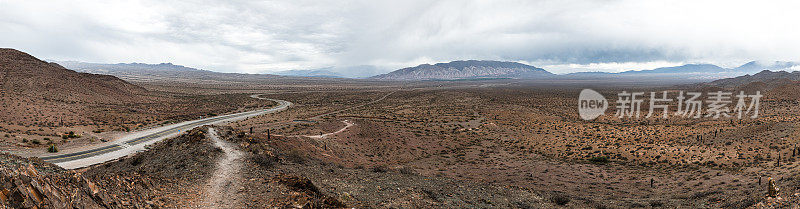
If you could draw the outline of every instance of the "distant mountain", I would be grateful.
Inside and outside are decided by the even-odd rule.
[[[735,92],[743,91],[749,94],[759,91],[768,99],[789,100],[800,100],[800,71],[787,72],[785,71],[775,71],[764,70],[760,72],[752,75],[747,75],[731,78],[721,79],[706,83],[696,84],[689,87],[698,88],[709,88],[707,87],[726,89]],[[760,68],[752,68],[755,69],[762,69]],[[780,68],[784,69],[788,68]]]
[[[261,74],[222,73],[197,69],[169,63],[154,64],[134,63],[105,64],[68,61],[54,61],[57,63],[69,69],[82,72],[111,75],[127,80],[134,81],[172,81],[193,83],[214,81],[218,82],[227,81],[254,81],[266,79],[273,79],[281,76]]]
[[[335,67],[328,69],[331,71],[343,75],[343,77],[352,78],[367,78],[385,73],[388,72],[387,71],[371,65],[359,65],[355,66]]]
[[[623,72],[620,74],[688,74],[707,74],[726,73],[730,71],[730,70],[715,65],[709,64],[688,64],[679,66],[671,67],[665,67],[657,68],[652,70],[630,71]]]
[[[730,69],[726,69],[715,65],[707,64],[689,64],[679,66],[658,68],[650,70],[627,71],[618,73],[596,72],[582,72],[563,75],[562,78],[567,79],[635,79],[639,80],[643,79],[650,80],[658,80],[664,82],[671,80],[674,80],[686,82],[696,82],[704,80],[710,80],[735,76],[743,74]]]
[[[264,74],[220,73],[206,70],[202,70],[169,63],[154,64],[134,63],[104,64],[68,61],[55,61],[67,68],[77,71],[82,72],[111,75],[127,80],[134,81],[168,81],[193,82],[218,81],[237,81],[248,80],[273,79],[280,76]]]
[[[800,71],[789,72],[783,71],[779,71],[775,72],[767,70],[764,70],[760,72],[753,75],[747,75],[717,80],[707,83],[707,85],[715,86],[725,88],[734,88],[738,86],[746,85],[752,83],[757,82],[766,84],[768,86],[781,85],[789,81],[796,81],[800,80]]]
[[[733,69],[736,71],[741,72],[748,74],[754,74],[760,72],[764,70],[775,71],[791,71],[800,70],[800,63],[790,62],[774,61],[776,62],[764,62],[752,61]]]
[[[425,64],[414,67],[404,68],[385,74],[372,77],[373,79],[392,80],[446,80],[463,79],[486,78],[527,78],[534,79],[547,78],[555,75],[543,69],[532,66],[514,62],[490,61],[466,60],[468,61],[455,61],[447,63],[438,63],[433,65]]]
[[[757,73],[763,70],[789,70],[800,69],[800,63],[788,62],[773,62],[767,63],[754,61],[735,68],[724,68],[710,64],[692,64],[670,67],[665,67],[649,70],[627,71],[618,73],[596,72],[587,72],[571,73],[558,77],[564,79],[580,79],[584,80],[591,79],[595,80],[600,79],[612,79],[625,80],[652,81],[676,83],[688,83],[705,82]]]
[[[325,69],[316,69],[312,70],[291,70],[276,72],[275,74],[279,75],[290,76],[311,77],[321,77],[336,78],[340,78],[345,77],[345,76],[339,73],[333,72],[329,70]]]

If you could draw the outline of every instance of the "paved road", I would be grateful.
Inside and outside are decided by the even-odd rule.
[[[39,157],[45,161],[52,163],[68,169],[80,168],[116,159],[145,149],[145,146],[170,137],[178,135],[180,132],[193,129],[200,126],[220,123],[244,119],[249,117],[281,111],[289,107],[293,103],[282,100],[266,99],[279,103],[276,107],[265,109],[212,117],[169,125],[131,133],[121,137],[116,143],[96,148],[69,153],[59,154]],[[253,98],[262,99],[257,95],[252,95]]]

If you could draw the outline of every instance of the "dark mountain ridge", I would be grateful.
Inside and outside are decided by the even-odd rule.
[[[467,60],[465,61],[454,61],[447,63],[439,63],[432,65],[428,64],[424,64],[414,67],[405,68],[388,73],[372,77],[373,79],[390,80],[428,80],[486,78],[544,78],[553,76],[555,75],[541,68],[514,62],[490,61]]]

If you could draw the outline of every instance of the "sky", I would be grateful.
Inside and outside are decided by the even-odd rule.
[[[366,69],[383,72],[424,64],[468,59],[514,61],[541,67],[555,73],[586,71],[620,72],[694,63],[708,63],[732,68],[752,60],[769,61],[800,61],[800,4],[796,1],[670,1],[620,0],[574,1],[570,0],[516,1],[479,1],[457,0],[418,1],[336,0],[244,1],[240,0],[168,1],[161,0],[115,1],[0,0],[0,47],[20,49],[41,59],[106,63],[171,63],[219,72],[268,73],[287,70],[332,69],[339,71],[362,71]]]

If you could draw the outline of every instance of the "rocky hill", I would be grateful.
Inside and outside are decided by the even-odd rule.
[[[45,62],[26,53],[13,49],[0,49],[0,108],[4,109],[0,117],[0,124],[13,124],[28,127],[32,125],[49,126],[76,124],[82,123],[109,122],[109,115],[114,111],[122,110],[120,106],[140,103],[165,102],[164,98],[139,86],[129,83],[113,76],[77,72],[64,68],[58,64]],[[0,131],[7,131],[8,125],[0,125]],[[16,132],[24,132],[24,129],[16,128]],[[102,120],[91,120],[92,116],[98,119],[106,117]]]
[[[468,61],[455,61],[447,63],[438,63],[433,65],[425,64],[414,67],[405,68],[388,73],[372,77],[373,79],[392,80],[443,80],[466,79],[495,78],[545,78],[553,76],[553,74],[542,69],[532,66],[514,62],[488,61],[466,60]]]
[[[49,63],[38,59],[26,53],[13,49],[2,48],[0,52],[0,90],[3,98],[14,97],[34,98],[70,102],[109,103],[127,102],[136,99],[135,96],[148,93],[145,89],[112,76],[74,72],[54,63]]]

